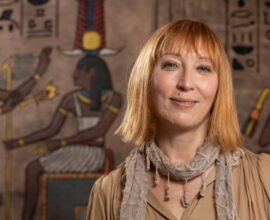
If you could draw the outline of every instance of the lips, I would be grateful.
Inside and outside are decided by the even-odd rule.
[[[170,98],[171,101],[178,106],[183,107],[193,107],[197,102],[198,104],[198,101],[193,99],[183,98],[177,98],[179,97],[175,98],[174,97]]]

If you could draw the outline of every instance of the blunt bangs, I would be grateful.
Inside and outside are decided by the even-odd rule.
[[[214,68],[218,73],[221,65],[220,62],[221,47],[223,47],[218,38],[209,28],[209,27],[199,22],[198,22],[184,20],[179,22],[179,21],[174,24],[170,24],[167,28],[167,30],[163,31],[163,35],[161,36],[156,48],[155,54],[154,61],[166,54],[172,53],[173,54],[180,54],[184,51],[194,51],[200,56],[209,58],[213,65]]]

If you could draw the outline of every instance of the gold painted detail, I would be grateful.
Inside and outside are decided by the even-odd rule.
[[[63,108],[59,108],[58,112],[59,110],[59,114],[60,113],[64,115],[68,115],[68,111]]]
[[[114,106],[110,105],[107,107],[109,111],[115,114],[117,114],[119,112],[119,108],[118,108]]]
[[[25,140],[22,138],[21,137],[18,141],[18,143],[20,146],[25,144]]]
[[[37,82],[40,78],[40,76],[37,72],[34,76],[34,78]]]
[[[61,147],[65,147],[67,144],[66,140],[64,139],[62,139],[61,142]]]
[[[79,100],[88,105],[89,105],[93,102],[92,101],[90,98],[86,97],[79,93],[78,92],[78,96]]]
[[[102,94],[101,101],[104,102],[105,101],[112,96],[112,91],[110,91],[106,92],[103,96]]]
[[[260,109],[258,110],[262,109],[262,108],[267,97],[270,93],[270,88],[265,88],[260,95],[259,99],[256,104],[256,109]]]
[[[24,107],[29,105],[33,103],[38,103],[45,100],[52,100],[56,95],[57,91],[57,87],[51,83],[50,83],[46,85],[45,88],[40,91],[36,94],[29,98],[25,99],[19,103],[20,107]]]
[[[98,32],[94,31],[88,31],[83,34],[83,49],[86,50],[96,50],[100,48],[101,44],[101,36]]]
[[[35,148],[35,155],[39,156],[43,156],[49,153],[48,152],[48,151],[45,144],[42,145]]]

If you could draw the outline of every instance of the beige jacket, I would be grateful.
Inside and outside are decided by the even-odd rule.
[[[237,215],[237,219],[242,220],[270,220],[270,155],[265,154],[257,155],[245,150],[245,155],[241,158],[238,166],[233,168],[232,174],[233,176],[233,192]],[[88,210],[88,215],[87,220],[119,220],[120,208],[122,196],[123,184],[122,178],[124,174],[124,165],[122,164],[108,175],[98,179],[92,189],[89,201]],[[207,187],[204,198],[194,198],[191,204],[184,212],[180,220],[215,220],[216,216],[214,196],[215,169],[213,169],[207,178]],[[145,220],[163,220],[167,219],[172,220],[177,220],[177,218],[165,207],[157,200],[151,191],[149,189]]]

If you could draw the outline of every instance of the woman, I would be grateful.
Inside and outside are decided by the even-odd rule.
[[[81,87],[80,88],[70,92],[63,97],[49,125],[45,128],[34,132],[28,135],[4,142],[7,150],[11,150],[39,142],[43,142],[44,151],[48,154],[32,162],[27,166],[26,173],[25,198],[22,219],[27,220],[33,219],[35,208],[37,203],[39,187],[39,176],[45,172],[81,172],[79,173],[100,171],[103,166],[105,157],[104,144],[104,137],[116,117],[121,105],[121,98],[118,92],[113,90],[110,74],[106,64],[102,59],[94,56],[84,56],[78,63],[73,76],[75,86]],[[56,139],[50,139],[58,134],[70,113],[76,118],[78,126],[78,132],[68,137]]]
[[[270,173],[266,170],[270,163],[270,156],[265,154],[255,155],[244,148],[238,124],[233,91],[230,66],[223,45],[210,28],[204,24],[196,21],[183,20],[172,22],[156,31],[143,48],[133,68],[128,86],[127,109],[122,123],[116,132],[122,136],[124,141],[128,141],[138,145],[122,165],[110,174],[97,180],[91,192],[88,209],[88,219],[94,220],[134,219],[153,219],[157,220],[168,219],[184,219],[231,220],[235,219],[256,220],[263,220],[270,219]]]

